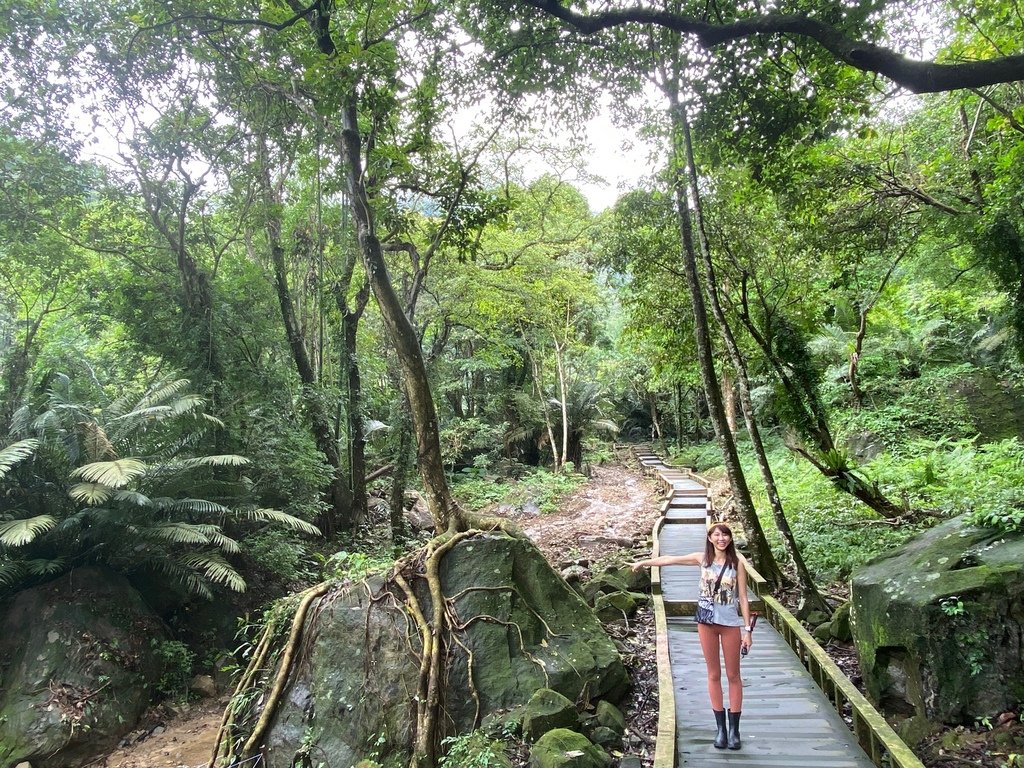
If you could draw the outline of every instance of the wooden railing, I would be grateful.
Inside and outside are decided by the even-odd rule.
[[[768,593],[767,582],[748,562],[747,567],[755,591],[761,599],[764,616],[782,636],[840,715],[849,724],[861,747],[875,765],[881,768],[924,768],[923,764],[895,732],[884,718],[855,686],[799,621],[778,600]]]

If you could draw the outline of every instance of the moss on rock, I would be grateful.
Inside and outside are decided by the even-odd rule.
[[[1024,698],[1024,661],[1021,657],[1021,638],[1024,634],[1024,537],[1011,537],[970,526],[962,516],[924,533],[897,551],[872,561],[854,574],[852,582],[853,635],[869,695],[887,711],[926,718],[933,722],[963,722],[1010,707]]]
[[[582,734],[563,728],[550,731],[542,736],[534,745],[530,752],[529,768],[605,768],[611,764],[611,758]]]

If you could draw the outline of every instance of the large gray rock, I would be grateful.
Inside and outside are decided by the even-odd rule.
[[[529,764],[530,768],[605,768],[613,762],[606,753],[581,734],[563,728],[551,730],[543,736],[531,747]]]
[[[548,687],[575,701],[583,693],[593,698],[620,699],[629,681],[616,649],[582,599],[555,573],[530,541],[497,533],[477,536],[460,543],[447,554],[441,565],[442,587],[463,630],[451,648],[443,705],[448,733],[469,731],[488,713],[525,705],[536,689]],[[400,608],[403,597],[397,590],[384,594],[381,579],[327,596],[311,613],[304,642],[305,652],[266,740],[269,768],[289,768],[298,751],[332,755],[332,762],[348,766],[370,756],[384,757],[409,755],[418,670],[419,635]],[[430,602],[421,582],[416,587],[422,609],[429,614]],[[472,652],[472,686],[469,681],[466,648]]]
[[[36,768],[74,768],[107,751],[134,726],[150,700],[151,688],[162,671],[154,647],[167,638],[165,627],[122,576],[96,568],[80,568],[54,581],[18,593],[0,612],[0,757],[0,766],[6,768],[27,760]]]
[[[886,710],[936,722],[965,722],[1009,708],[1024,698],[1024,661],[1020,652],[1024,629],[1024,536],[1007,537],[968,525],[958,517],[920,535],[904,547],[857,570],[852,580],[853,634],[865,682],[871,697]]]

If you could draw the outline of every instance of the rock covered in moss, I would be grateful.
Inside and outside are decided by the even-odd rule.
[[[578,718],[575,706],[573,702],[558,692],[547,688],[542,688],[535,692],[527,703],[522,722],[522,730],[526,740],[532,742],[537,740],[543,733],[558,728],[570,728],[576,725]]]
[[[852,641],[851,602],[845,602],[836,609],[829,624],[829,630],[831,638],[844,642]]]
[[[1024,536],[1008,536],[970,526],[962,516],[927,531],[896,551],[873,561],[856,572],[852,579],[853,635],[869,695],[885,709],[937,722],[967,721],[1012,707],[1024,698],[1024,661],[1021,646],[1024,622]]]
[[[562,728],[547,732],[531,747],[529,764],[530,768],[606,768],[611,765],[611,758],[602,750],[581,734],[571,730]]]
[[[625,691],[629,680],[615,647],[580,596],[568,587],[529,540],[495,533],[464,539],[448,552],[440,564],[441,585],[451,612],[463,628],[449,647],[449,665],[445,675],[444,712],[453,732],[466,732],[489,713],[520,708],[540,688],[550,688],[574,702],[585,689],[590,696],[619,700]],[[332,762],[347,766],[372,755],[406,757],[411,753],[413,697],[417,689],[419,636],[401,606],[406,596],[396,587],[376,578],[367,587],[360,584],[323,598],[308,618],[302,656],[265,740],[269,768],[289,768],[301,748],[332,755]],[[423,581],[412,583],[422,609],[429,619],[431,601]]]
[[[595,713],[597,721],[600,726],[606,727],[611,729],[621,736],[625,732],[626,726],[625,717],[620,709],[613,704],[607,701],[601,701],[597,704]]]
[[[0,765],[13,766],[25,761],[38,768],[70,768],[85,764],[112,747],[133,728],[151,699],[151,691],[161,675],[162,666],[157,647],[168,638],[165,627],[123,576],[104,569],[89,567],[75,570],[51,582],[19,592],[0,613],[0,757]]]

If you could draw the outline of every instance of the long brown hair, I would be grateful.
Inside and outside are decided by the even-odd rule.
[[[730,537],[730,541],[725,551],[726,561],[725,566],[738,570],[738,555],[735,546],[734,536],[730,527],[723,523],[716,523],[708,528],[705,542],[704,563],[705,567],[709,567],[713,562],[715,558],[716,550],[710,539],[711,534],[717,530],[725,533]]]

